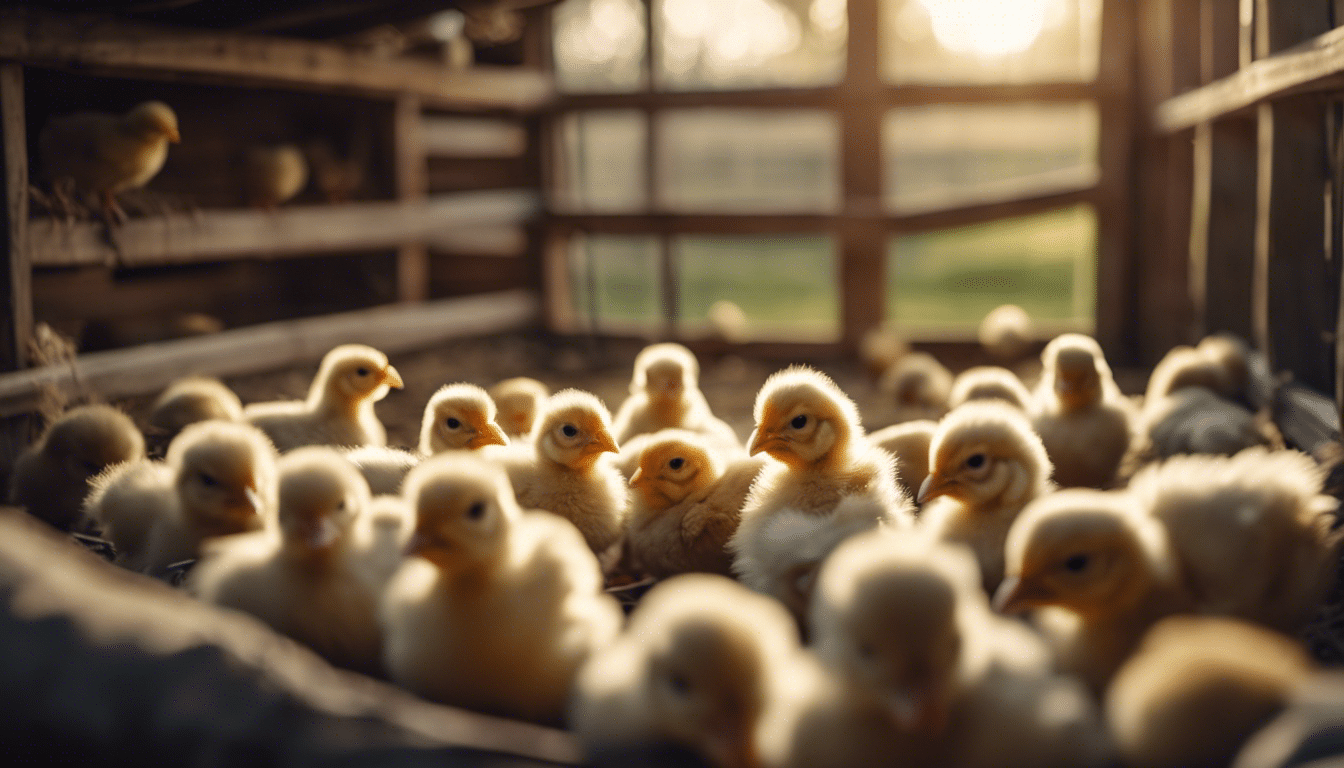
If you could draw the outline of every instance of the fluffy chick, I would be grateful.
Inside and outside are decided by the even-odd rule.
[[[160,170],[167,158],[168,144],[180,141],[176,114],[168,105],[158,101],[147,101],[120,115],[97,112],[82,112],[52,118],[40,133],[38,142],[41,167],[60,197],[70,187],[99,196],[106,221],[125,220],[125,215],[113,197],[120,192],[145,186]]]
[[[1005,363],[1011,363],[1026,355],[1034,342],[1034,332],[1031,318],[1020,306],[1010,304],[997,307],[989,312],[983,319],[978,329],[978,340],[985,351],[993,357]]]
[[[374,403],[386,396],[390,388],[401,388],[404,382],[384,354],[368,346],[350,344],[336,347],[326,354],[311,385],[306,401],[287,401],[250,404],[244,410],[244,419],[264,431],[281,452],[306,445],[321,444],[350,446],[386,444],[386,431],[374,412]]]
[[[952,411],[941,421],[930,448],[930,473],[919,489],[918,502],[924,504],[920,524],[936,539],[967,544],[977,555],[986,591],[992,594],[1004,576],[1004,542],[1015,518],[1028,502],[1054,489],[1049,479],[1053,468],[1042,444],[1024,413],[1006,404],[988,401],[968,403]]]
[[[631,570],[660,578],[684,572],[697,571],[729,575],[732,558],[725,548],[739,522],[745,497],[764,463],[760,458],[741,459],[728,464],[700,435],[682,430],[664,430],[645,448],[629,483],[634,489],[626,522],[623,554]]]
[[[1035,394],[1031,420],[1054,466],[1053,480],[1062,487],[1109,487],[1114,481],[1122,461],[1130,449],[1132,424],[1129,404],[1116,386],[1100,346],[1093,338],[1080,334],[1064,334],[1051,341],[1041,355],[1043,374]]]
[[[202,558],[189,575],[188,588],[201,599],[252,614],[279,632],[308,645],[333,664],[372,673],[380,668],[381,636],[376,617],[376,583],[361,570],[356,522],[369,505],[370,491],[358,471],[335,450],[327,447],[306,447],[287,454],[277,462],[278,480],[277,507],[278,533],[267,531],[225,537],[204,543]]]
[[[1030,392],[1017,375],[1008,369],[997,366],[975,366],[964,371],[954,380],[949,398],[949,407],[954,408],[973,400],[999,400],[1026,412],[1030,407],[1032,399]]]
[[[600,592],[602,579],[598,563],[572,525],[554,515],[522,512],[515,500],[504,471],[472,454],[448,453],[427,459],[408,476],[404,495],[415,512],[415,525],[406,560],[383,592],[380,608],[385,663],[392,679],[426,697],[482,711],[552,723],[561,719],[574,676],[592,652],[612,641],[623,619],[616,601]]]
[[[245,151],[241,170],[243,195],[248,205],[271,209],[295,196],[303,189],[308,179],[308,165],[302,150],[293,144],[251,146]]]
[[[994,599],[997,610],[1011,612],[1050,607],[1065,613],[1047,613],[1040,617],[1058,652],[1062,667],[1080,678],[1098,693],[1104,690],[1114,672],[1131,653],[1151,625],[1163,617],[1192,607],[1181,580],[1180,566],[1161,524],[1150,516],[1128,494],[1081,489],[1068,489],[1042,497],[1029,504],[1013,525],[1006,542],[1006,576]]]
[[[274,518],[275,482],[275,449],[260,431],[243,423],[208,421],[187,426],[169,447],[165,462],[145,461],[119,465],[98,477],[86,502],[85,513],[102,526],[105,537],[116,546],[119,561],[128,568],[153,574],[176,562],[196,557],[202,540],[211,537],[256,530]]]
[[[647,346],[636,356],[629,397],[622,403],[613,420],[612,433],[618,443],[622,444],[636,436],[670,428],[680,428],[705,434],[713,439],[717,448],[724,451],[740,450],[740,439],[731,427],[713,415],[698,386],[699,364],[693,353],[681,344],[663,343]]]
[[[481,387],[465,383],[447,384],[435,392],[426,405],[422,421],[419,449],[422,455],[428,456],[447,450],[474,450],[487,445],[507,445],[509,441],[504,431],[496,420],[496,405],[488,393]]]
[[[953,381],[952,373],[930,354],[922,352],[912,352],[901,357],[884,371],[879,382],[879,390],[895,405],[897,421],[940,418],[949,409],[949,397]]]
[[[628,503],[628,489],[620,473],[610,463],[600,460],[603,453],[617,451],[618,447],[611,434],[609,411],[595,395],[569,388],[552,396],[534,434],[534,443],[484,448],[483,455],[501,464],[507,472],[519,504],[553,513],[567,519],[576,526],[595,553],[603,553],[619,540]]]
[[[1106,695],[1106,715],[1126,764],[1163,768],[1211,768],[1229,765],[1246,739],[1289,704],[1289,698],[1315,674],[1315,666],[1298,642],[1258,627],[1226,618],[1182,616],[1165,619],[1149,632],[1138,651],[1117,674]]]
[[[932,420],[916,420],[893,425],[868,434],[868,441],[895,456],[898,481],[908,489],[918,490],[929,472],[929,451],[938,423]]]
[[[634,745],[673,743],[688,747],[715,768],[750,768],[761,765],[760,755],[773,751],[760,741],[767,736],[762,725],[788,685],[795,684],[805,662],[799,650],[797,632],[787,614],[773,601],[753,593],[725,578],[704,574],[689,574],[672,578],[651,589],[632,615],[627,630],[609,647],[592,657],[578,677],[570,718],[576,733],[592,753]]]
[[[71,409],[52,422],[41,437],[21,453],[14,465],[9,485],[9,503],[26,508],[29,513],[60,529],[67,530],[80,522],[84,500],[90,490],[92,480],[111,466],[143,458],[145,451],[144,438],[127,415],[107,405],[89,405]]]
[[[527,438],[531,433],[536,422],[537,416],[543,409],[550,392],[548,387],[538,380],[526,377],[516,377],[501,381],[489,388],[488,393],[498,408],[497,420],[507,436],[514,440]]]
[[[159,453],[189,424],[213,419],[229,421],[240,421],[242,416],[242,406],[238,396],[218,379],[206,377],[189,377],[175,381],[164,390],[154,403],[147,418],[148,432]]]

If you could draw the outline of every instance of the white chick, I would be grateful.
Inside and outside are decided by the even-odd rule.
[[[333,664],[375,674],[381,667],[381,634],[377,621],[377,582],[362,566],[357,521],[371,502],[368,488],[358,471],[335,450],[327,447],[306,447],[287,454],[277,462],[278,480],[277,507],[278,532],[267,531],[223,537],[204,543],[202,558],[189,575],[188,588],[201,599],[252,614],[279,632],[308,645]]]
[[[81,521],[83,504],[95,477],[114,465],[143,458],[145,453],[144,438],[129,417],[114,408],[104,405],[88,405],[70,409],[51,423],[40,438],[20,454],[13,467],[9,485],[9,503],[26,508],[29,513],[62,530],[76,527]]]
[[[895,405],[897,422],[921,419],[937,419],[947,412],[953,380],[952,373],[932,355],[922,352],[912,352],[902,356],[884,371],[879,382],[879,390]]]
[[[189,424],[213,419],[238,422],[242,417],[242,406],[238,396],[218,379],[206,377],[189,377],[175,381],[166,388],[156,400],[147,419],[150,435],[156,445],[164,449]]]
[[[701,435],[683,430],[664,430],[645,448],[629,483],[635,489],[626,523],[623,554],[631,570],[660,578],[693,570],[730,575],[732,559],[725,546],[737,527],[746,495],[764,463],[760,458],[739,459],[728,465]]]
[[[1030,392],[1017,375],[1008,369],[996,366],[978,366],[967,369],[957,376],[953,383],[948,402],[951,409],[974,400],[998,400],[1009,404],[1025,412],[1029,409],[1032,401]]]
[[[978,340],[987,353],[1004,363],[1011,363],[1025,356],[1034,342],[1034,329],[1030,316],[1020,306],[1009,304],[994,308],[984,317],[978,329]]]
[[[533,443],[485,448],[483,455],[500,463],[506,470],[519,503],[526,507],[544,510],[565,518],[577,527],[594,552],[601,554],[619,540],[628,503],[628,489],[620,473],[611,464],[599,460],[604,452],[617,452],[618,447],[611,435],[609,411],[597,397],[587,392],[570,389],[552,395],[534,434]]]
[[[678,744],[687,747],[715,768],[752,768],[761,765],[761,756],[775,751],[760,741],[768,736],[764,724],[779,699],[788,697],[787,686],[796,685],[807,664],[799,648],[797,631],[789,617],[774,601],[753,593],[723,577],[689,573],[660,583],[640,601],[624,634],[585,665],[577,681],[570,720],[581,741],[592,753],[632,745]]]
[[[423,414],[419,446],[420,454],[428,456],[447,450],[474,450],[487,445],[508,445],[509,441],[504,431],[496,420],[496,406],[489,394],[480,387],[465,383],[443,385],[429,400]]]
[[[554,724],[561,719],[574,677],[588,657],[615,637],[623,620],[616,601],[601,593],[602,576],[596,559],[571,524],[551,514],[524,512],[518,507],[504,471],[472,454],[446,453],[428,459],[408,475],[404,496],[414,509],[415,525],[408,557],[385,588],[380,607],[386,668],[393,680],[430,699],[487,712]]]
[[[1041,355],[1043,374],[1035,395],[1032,422],[1054,466],[1053,480],[1060,486],[1104,488],[1113,485],[1122,461],[1130,449],[1132,428],[1130,406],[1117,387],[1099,344],[1092,338],[1079,334],[1064,334],[1051,341]]]
[[[929,451],[938,423],[932,420],[914,420],[893,425],[868,434],[868,441],[895,456],[898,481],[907,489],[917,492],[929,472]]]
[[[275,449],[260,431],[243,423],[208,421],[190,425],[171,443],[165,462],[145,461],[120,465],[99,476],[86,502],[85,513],[102,527],[105,536],[118,550],[118,560],[129,569],[155,574],[175,562],[195,558],[204,539],[259,529],[274,518],[275,484]]]
[[[325,355],[311,385],[307,400],[249,404],[244,410],[244,419],[264,431],[281,452],[305,445],[320,444],[351,446],[386,444],[386,432],[373,410],[374,403],[386,396],[390,388],[401,388],[404,382],[382,352],[363,345],[350,344],[336,347]]]
[[[991,401],[967,403],[953,410],[941,422],[930,449],[930,473],[919,489],[918,501],[924,505],[919,524],[935,538],[967,544],[977,555],[986,591],[992,594],[1004,576],[1004,542],[1016,516],[1028,502],[1054,489],[1049,480],[1052,468],[1042,443],[1023,413],[1007,404]]]
[[[549,388],[538,380],[526,377],[516,377],[501,381],[489,388],[488,393],[498,408],[497,421],[511,440],[527,439],[533,430],[538,414],[544,410],[546,400],[550,393]]]
[[[612,433],[619,445],[636,436],[670,428],[678,428],[705,434],[713,440],[715,448],[726,453],[741,452],[740,439],[731,427],[713,415],[698,386],[699,364],[693,353],[680,344],[664,343],[647,346],[636,356],[629,397],[624,401],[613,419]]]

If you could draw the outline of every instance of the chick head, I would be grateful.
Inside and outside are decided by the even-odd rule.
[[[1105,383],[1111,381],[1111,372],[1100,346],[1093,338],[1080,334],[1063,334],[1052,340],[1042,353],[1043,379],[1057,397],[1065,412],[1071,412],[1095,404],[1103,398]]]
[[[406,548],[406,554],[422,557],[443,569],[490,561],[503,552],[510,524],[522,515],[505,471],[495,464],[466,453],[451,452],[428,458],[409,473],[403,486],[403,497],[414,512],[415,520],[413,534]]]
[[[549,389],[542,382],[526,377],[517,377],[498,382],[487,391],[498,408],[497,420],[507,434],[512,437],[525,437],[531,433],[538,414],[549,395]]]
[[[419,451],[430,456],[443,451],[461,449],[472,450],[488,445],[507,445],[509,441],[503,430],[496,422],[496,406],[484,389],[470,384],[459,383],[442,386],[428,401],[423,416]]]
[[[902,356],[884,371],[878,387],[900,407],[934,409],[940,413],[947,408],[949,392],[953,381],[952,373],[933,356],[924,352],[912,352]]]
[[[1168,578],[1170,558],[1164,556],[1167,547],[1165,534],[1160,525],[1135,508],[1128,494],[1081,489],[1067,489],[1039,498],[1028,504],[1010,530],[1005,546],[1006,576],[994,598],[995,608],[1005,613],[1048,605],[1062,606],[1084,617],[1095,617],[1129,608],[1145,597],[1159,581]]]
[[[653,440],[646,445],[640,456],[639,464],[629,481],[630,485],[638,489],[647,505],[654,509],[665,509],[678,503],[694,492],[704,489],[716,481],[723,474],[724,462],[717,453],[709,449],[697,434],[683,430],[664,430]]]
[[[954,380],[948,402],[950,407],[956,408],[970,401],[979,400],[996,400],[1007,403],[1025,412],[1029,406],[1031,397],[1029,392],[1018,376],[1008,369],[996,366],[977,366],[964,371]]]
[[[772,375],[763,385],[756,399],[754,409],[756,428],[750,440],[749,451],[752,456],[763,452],[794,469],[803,469],[839,461],[850,450],[850,441],[864,436],[858,411],[852,400],[829,378],[820,372],[801,366],[793,366]]]
[[[1195,348],[1187,346],[1177,346],[1168,351],[1155,367],[1150,375],[1145,394],[1145,404],[1151,404],[1182,388],[1194,386],[1204,387],[1216,393],[1230,395],[1233,386],[1226,370],[1208,355]]]
[[[939,496],[948,496],[968,506],[976,506],[1000,499],[1018,499],[1040,490],[1052,473],[1052,465],[1040,440],[1024,413],[1006,404],[987,401],[967,403],[953,410],[941,421],[930,447],[930,473],[919,488],[918,501],[922,504]]]
[[[166,435],[174,435],[189,424],[214,419],[230,421],[241,420],[242,409],[238,396],[217,380],[206,378],[187,378],[176,382],[164,391],[156,401],[147,419],[150,426]]]
[[[965,548],[935,544],[907,533],[876,530],[854,536],[838,547],[823,564],[811,610],[811,622],[817,654],[829,665],[871,695],[900,730],[936,733],[944,729],[958,682],[964,641],[961,616],[980,591],[980,575],[973,557]]]
[[[602,453],[619,451],[617,444],[611,433],[611,415],[605,405],[594,394],[574,389],[568,389],[557,393],[549,399],[547,409],[534,434],[538,452],[549,460],[573,469],[586,469],[596,462]]]
[[[1023,356],[1031,346],[1034,333],[1032,321],[1026,311],[1017,305],[1007,304],[995,308],[986,315],[978,329],[978,339],[987,352],[1000,360],[1011,361]]]
[[[124,123],[130,131],[137,135],[145,137],[162,136],[172,143],[176,143],[180,141],[177,117],[174,111],[166,104],[160,101],[148,101],[135,106],[123,117]]]
[[[381,351],[364,345],[349,344],[336,347],[325,355],[315,378],[310,399],[315,395],[319,399],[328,397],[347,402],[377,401],[385,397],[390,388],[403,388],[403,379]]]
[[[758,765],[755,731],[759,719],[771,696],[772,672],[797,643],[797,632],[790,617],[777,603],[723,577],[704,574],[682,574],[660,583],[645,596],[632,616],[626,634],[629,641],[643,643],[646,655],[643,672],[646,700],[665,738],[690,746],[720,768],[743,768]]]
[[[71,478],[90,479],[111,465],[139,458],[145,454],[145,444],[143,436],[129,417],[120,411],[107,405],[86,405],[69,410],[51,424],[42,440],[42,452],[50,459],[60,463],[63,472]]]
[[[356,467],[333,448],[322,446],[311,446],[294,450],[281,457],[277,463],[278,479],[277,511],[279,527],[288,549],[305,553],[318,553],[331,551],[341,542],[345,541],[358,517],[370,503],[370,493],[367,483]]]
[[[206,530],[228,533],[262,528],[263,517],[270,518],[275,506],[276,482],[276,452],[269,440],[261,431],[246,423],[207,421],[189,425],[169,445],[166,461],[175,470],[175,484],[184,517]]]
[[[697,359],[691,351],[682,345],[674,343],[661,343],[645,347],[636,357],[630,390],[634,394],[645,392],[652,399],[676,400],[681,398],[686,389],[698,386],[699,365]]]

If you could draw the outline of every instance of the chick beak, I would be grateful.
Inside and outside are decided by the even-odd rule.
[[[755,456],[762,452],[767,451],[769,446],[777,440],[773,432],[758,428],[752,433],[749,443],[749,456]]]
[[[951,479],[944,478],[936,474],[931,474],[925,478],[920,487],[917,498],[917,503],[923,504],[932,499],[946,494],[955,481]]]
[[[889,695],[886,703],[889,716],[899,729],[906,732],[915,731],[937,736],[944,728],[947,722],[942,709],[938,704],[937,697],[932,691],[923,691],[906,689]]]
[[[592,435],[590,451],[595,453],[610,452],[616,453],[619,452],[619,448],[613,437],[605,429],[601,429]]]
[[[173,127],[170,127],[167,132],[167,137],[170,143],[180,143],[180,134],[177,128]]]
[[[636,468],[636,469],[629,479],[629,485],[635,487],[639,486],[644,477],[642,468]]]
[[[244,506],[248,507],[253,514],[260,514],[263,508],[263,503],[260,495],[254,487],[250,486],[246,486],[243,493],[245,503]]]
[[[1013,613],[1044,604],[1049,601],[1049,595],[1041,588],[1027,581],[1023,581],[1020,576],[1007,576],[995,592],[992,603],[994,610],[1001,613]]]
[[[383,383],[395,389],[402,389],[404,385],[403,379],[395,368],[389,364],[382,372]]]
[[[471,440],[471,447],[478,448],[487,445],[508,445],[509,441],[503,430],[492,422],[487,422],[479,425],[478,424],[477,433]]]
[[[328,518],[319,518],[309,522],[305,527],[303,538],[306,544],[312,549],[323,549],[334,543],[338,537],[339,533],[338,527],[334,521]]]

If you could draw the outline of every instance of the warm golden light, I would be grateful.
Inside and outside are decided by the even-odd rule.
[[[969,54],[989,58],[1021,53],[1031,47],[1044,28],[1051,0],[920,0],[929,15],[933,33],[939,44],[950,51],[960,54]]]
[[[697,53],[712,70],[738,64],[757,64],[795,48],[799,43],[801,32],[797,17],[783,8],[776,0],[666,0],[662,5],[662,14],[668,35],[666,42],[666,64],[673,72],[691,66]]]

